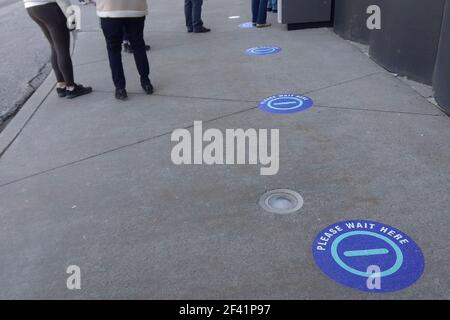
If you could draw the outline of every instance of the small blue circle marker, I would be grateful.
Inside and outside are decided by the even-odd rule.
[[[239,25],[239,27],[243,29],[250,29],[255,28],[255,27],[252,22],[246,22]]]
[[[281,94],[269,97],[265,99],[259,103],[259,108],[263,111],[278,114],[284,114],[300,112],[304,111],[312,107],[314,103],[312,99],[308,97],[300,95],[292,94]]]
[[[246,54],[250,56],[260,56],[276,54],[282,51],[283,50],[279,47],[269,46],[261,46],[252,48],[246,50]]]
[[[368,292],[391,292],[401,290],[414,284],[421,276],[425,267],[424,257],[419,247],[408,235],[393,227],[377,222],[362,220],[352,220],[339,222],[329,226],[320,232],[314,241],[312,249],[315,262],[325,274],[337,282],[348,287]]]

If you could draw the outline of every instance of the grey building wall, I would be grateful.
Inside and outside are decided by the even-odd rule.
[[[390,71],[417,81],[430,85],[432,82],[434,69],[440,37],[445,0],[380,0],[379,2],[382,12],[382,28],[371,33],[370,42],[370,54],[374,60]]]
[[[435,93],[435,97],[441,107],[445,109],[448,114],[450,114],[450,0],[447,0],[445,8],[440,40],[434,74],[433,82],[433,86]]]

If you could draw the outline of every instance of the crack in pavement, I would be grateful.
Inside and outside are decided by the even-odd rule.
[[[95,158],[150,141],[169,135],[173,132],[173,128],[172,130],[153,136],[130,143],[95,154],[73,161],[20,178],[10,181],[0,185],[0,188],[16,183],[51,172]],[[316,105],[317,108],[337,109],[368,112],[376,112],[413,115],[439,117],[442,115],[423,114],[410,112],[390,111],[370,109],[364,109],[345,107],[322,106]],[[301,94],[308,94],[335,87],[356,81],[376,75],[376,74],[385,73],[385,71],[379,71],[362,76],[319,88],[310,90]],[[216,98],[198,97],[180,96],[153,94],[156,96],[176,98],[194,99],[216,101],[254,103],[259,102],[255,100],[246,100],[226,99]],[[205,123],[209,123],[239,114],[254,110],[258,108],[258,106],[252,107],[231,113],[222,115],[208,120],[201,120]],[[33,113],[10,144],[5,149],[0,155],[0,159],[24,129],[28,123],[33,117],[35,113],[39,110],[40,106],[44,103],[51,91],[50,90],[37,108]],[[183,128],[187,129],[191,128],[195,125],[191,125]],[[136,93],[140,95],[145,93]],[[104,91],[96,91],[99,92],[106,92]]]
[[[63,168],[73,165],[104,155],[130,147],[144,143],[150,141],[172,134],[173,130],[174,129],[151,137],[146,138],[124,145],[111,149],[77,160],[55,167],[42,171],[2,184],[0,184],[0,188],[34,177],[42,175]],[[212,119],[206,120],[202,120],[203,123],[209,123],[235,115],[256,109],[258,107],[253,107],[235,112],[228,114],[223,115]],[[189,129],[194,127],[194,125],[190,125],[182,128],[183,129]]]

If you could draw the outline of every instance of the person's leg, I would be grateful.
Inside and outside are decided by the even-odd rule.
[[[123,41],[125,42],[129,42],[129,37],[128,35],[126,26],[124,24],[123,29]]]
[[[72,99],[92,92],[92,87],[85,87],[79,84],[75,84],[74,80],[73,67],[70,52],[70,33],[67,28],[66,22],[66,18],[58,4],[54,3],[49,3],[47,4],[28,8],[31,15],[35,17],[35,21],[40,21],[41,29],[43,26],[45,31],[44,33],[52,46],[52,61],[58,82],[57,92],[60,97],[65,97]]]
[[[192,0],[185,0],[185,8],[184,6],[185,11],[185,15],[186,25],[188,32],[192,32],[193,30],[193,20],[192,22],[193,13],[192,6],[193,8]]]
[[[258,20],[259,10],[260,4],[260,0],[252,0],[252,23],[256,24]]]
[[[57,4],[47,4],[28,8],[28,11],[33,20],[39,25],[50,43],[52,50],[52,66],[58,82],[60,83],[65,82],[67,86],[74,86],[73,66],[70,54],[70,33],[67,28],[66,23],[66,18]]]
[[[259,2],[259,6],[257,18],[256,24],[262,25],[266,24],[267,20],[267,6],[268,0],[260,0]]]
[[[56,89],[57,95],[62,98],[67,96],[66,89],[66,83],[63,75],[59,69],[57,58],[57,54],[54,47],[53,41],[51,37],[50,32],[44,23],[38,19],[34,17],[31,12],[30,16],[38,25],[41,29],[48,41],[51,47],[51,63],[55,76],[57,80]]]
[[[126,29],[124,24],[123,31],[123,42],[122,40],[123,47],[123,51],[127,53],[132,53],[131,45],[130,44],[129,37]]]
[[[59,69],[63,75],[64,79],[66,83],[67,87],[72,87],[75,85],[74,78],[73,64],[72,63],[70,48],[70,33],[66,25],[66,19],[59,7],[56,10],[60,12],[59,21],[55,21],[55,25],[50,25],[50,33],[53,40],[55,50],[57,58],[57,62]]]
[[[278,10],[278,0],[271,0],[272,2],[272,8],[274,12],[277,12]]]
[[[201,17],[202,15],[202,10],[203,0],[192,0],[192,24],[194,32],[201,30],[203,26],[203,22]]]
[[[41,29],[44,35],[48,41],[51,47],[51,62],[52,68],[54,72],[58,83],[62,88],[63,83],[65,88],[65,82],[64,77],[59,68],[57,60],[57,55],[55,50],[54,47],[53,41],[51,37],[50,32],[46,25],[34,15],[34,9],[32,9],[36,7],[32,7],[27,10],[31,18]]]
[[[123,35],[124,18],[101,18],[101,25],[106,42],[110,66],[112,74],[113,81],[116,89],[125,89],[126,85],[122,61],[121,51],[121,47]]]
[[[125,20],[126,22],[127,33],[128,33],[131,46],[133,50],[134,57],[137,69],[139,73],[141,83],[143,86],[150,83],[149,74],[149,64],[145,46],[144,35],[145,17],[140,18],[129,18]]]

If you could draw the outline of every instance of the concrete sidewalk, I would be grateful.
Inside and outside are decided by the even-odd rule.
[[[0,230],[0,298],[33,298],[256,299],[363,299],[450,298],[449,242],[450,174],[450,119],[407,85],[378,66],[357,48],[325,28],[287,32],[281,24],[264,30],[238,28],[238,24],[250,20],[248,0],[211,1],[205,2],[204,21],[214,30],[209,34],[189,34],[185,32],[181,0],[152,0],[145,39],[152,47],[150,57],[155,96],[142,94],[132,57],[124,56],[130,99],[124,103],[114,99],[104,41],[92,6],[83,7],[83,32],[79,35],[74,56],[77,81],[94,86],[94,94],[70,101],[58,99],[53,91],[53,76],[49,77],[0,136]],[[331,223],[352,219],[375,220],[397,227],[412,237],[420,246],[425,256],[426,268],[422,278],[411,287],[391,294],[368,294],[342,286],[325,276],[315,264],[311,252],[311,245],[317,233]],[[258,166],[176,166],[172,164],[170,134],[177,128],[192,128],[194,120],[202,120],[205,128],[280,128],[280,172],[275,176],[260,176]],[[258,205],[258,199],[266,190],[288,187],[302,194],[306,204],[298,214],[281,216],[264,212]],[[306,94],[315,101],[315,107],[302,113],[281,116],[262,112],[255,107],[265,97],[283,93]],[[69,291],[66,286],[68,265],[79,265],[82,272],[82,290]],[[260,57],[246,56],[245,49],[264,45],[275,45],[284,49],[280,54]],[[227,19],[240,14],[240,20]]]

